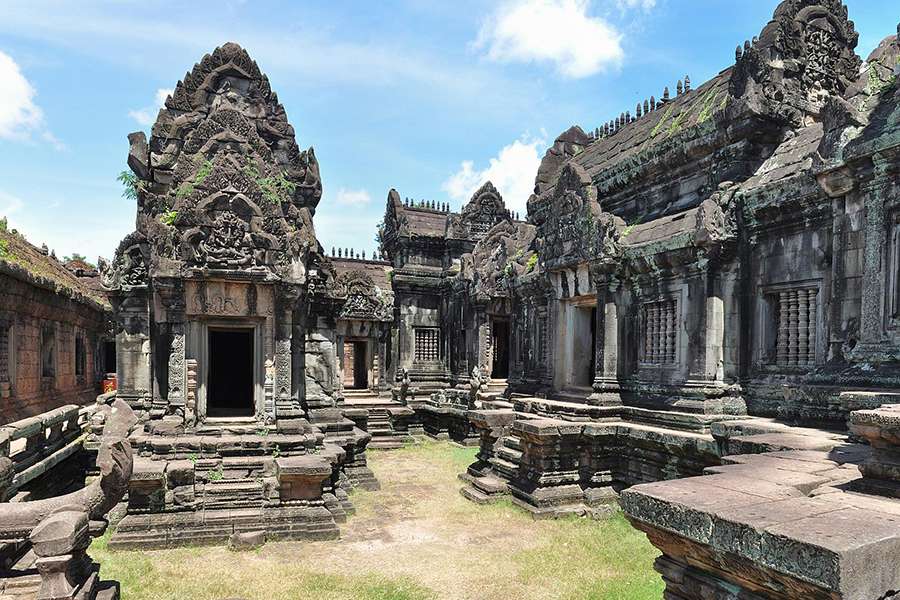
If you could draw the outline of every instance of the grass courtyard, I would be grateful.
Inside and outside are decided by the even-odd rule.
[[[89,553],[102,564],[102,577],[121,581],[123,600],[215,600],[238,598],[249,600],[345,599],[400,600],[453,599],[568,599],[651,600],[662,596],[662,582],[651,566],[658,552],[620,514],[604,521],[574,518],[552,521],[536,521],[508,502],[480,507],[460,497],[457,476],[473,459],[476,449],[463,449],[447,442],[428,442],[389,452],[370,451],[370,464],[383,488],[377,492],[356,492],[352,497],[358,512],[341,526],[341,540],[309,543],[270,543],[255,551],[238,553],[219,547],[146,552],[108,552],[105,537],[95,541]]]

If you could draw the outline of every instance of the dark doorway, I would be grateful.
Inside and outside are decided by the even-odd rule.
[[[209,329],[209,370],[207,390],[207,417],[245,417],[254,415],[253,388],[253,339],[251,330],[233,330]]]
[[[116,360],[116,346],[115,341],[107,341],[109,340],[103,342],[103,373],[116,373],[117,369]]]
[[[368,389],[368,382],[367,353],[366,351],[367,345],[365,341],[344,341],[344,372],[343,379],[344,387],[348,389]]]
[[[509,371],[509,323],[505,321],[494,321],[492,325],[493,360],[492,367],[491,378],[498,379],[507,379]]]

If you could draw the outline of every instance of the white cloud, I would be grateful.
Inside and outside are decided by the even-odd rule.
[[[628,10],[639,8],[646,12],[652,10],[656,5],[656,0],[615,0],[620,11],[624,12]]]
[[[492,60],[503,62],[552,62],[564,77],[583,78],[620,64],[624,56],[621,44],[622,34],[601,18],[588,16],[589,0],[509,0],[500,6],[497,11],[484,22],[475,45],[479,48],[487,47],[487,56]],[[624,0],[628,2],[637,2],[641,0]],[[646,3],[655,0],[642,0]]]
[[[364,206],[371,203],[371,198],[368,192],[364,189],[356,190],[350,190],[342,188],[338,192],[335,201],[338,205],[351,206]]]
[[[491,158],[487,167],[482,170],[477,170],[473,161],[464,161],[457,172],[444,181],[442,188],[451,197],[464,203],[468,201],[477,189],[487,181],[491,181],[503,197],[507,208],[524,216],[526,211],[527,200],[533,191],[535,178],[546,143],[544,139],[535,139],[524,136],[501,149],[497,157]]]
[[[21,210],[24,205],[23,201],[19,198],[5,192],[0,191],[0,218],[11,215]]]
[[[64,150],[64,145],[46,128],[43,112],[35,103],[36,90],[23,74],[19,66],[12,57],[0,51],[0,88],[3,92],[0,96],[0,139],[28,141],[36,134],[59,150]]]
[[[166,98],[173,93],[173,89],[167,89],[161,88],[156,91],[154,104],[140,109],[128,111],[128,115],[142,126],[147,127],[153,125],[160,109],[164,106]]]

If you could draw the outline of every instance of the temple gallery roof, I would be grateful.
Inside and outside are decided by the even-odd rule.
[[[0,272],[29,284],[44,288],[79,302],[87,304],[99,309],[109,309],[110,305],[104,294],[96,286],[96,277],[78,277],[44,248],[37,248],[29,242],[19,233],[7,229],[5,223],[0,229]]]
[[[684,92],[671,100],[662,100],[646,114],[639,116],[628,115],[629,122],[622,124],[615,134],[598,139],[577,156],[577,161],[595,181],[606,171],[666,140],[687,129],[710,121],[715,114],[725,109],[729,96],[729,82],[733,68],[728,68],[698,88]]]
[[[445,233],[447,221],[449,213],[434,209],[418,207],[404,207],[404,211],[408,221],[410,234],[416,236],[443,238]]]

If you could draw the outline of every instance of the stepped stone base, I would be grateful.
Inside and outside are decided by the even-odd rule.
[[[109,542],[110,549],[122,549],[170,548],[180,546],[214,545],[227,543],[234,534],[264,531],[266,540],[326,540],[339,538],[339,530],[333,515],[325,506],[283,506],[258,509],[243,509],[233,510],[223,509],[192,512],[137,515],[128,515],[119,523],[116,533]]]
[[[709,468],[721,465],[725,455],[797,450],[828,451],[843,443],[846,436],[821,431],[791,427],[769,419],[656,411],[644,408],[616,406],[599,406],[538,398],[514,397],[513,408],[468,411],[470,422],[480,435],[480,449],[476,460],[462,477],[466,484],[460,492],[473,502],[486,503],[506,496],[538,518],[601,512],[615,499],[617,490],[639,484],[697,476]]]

